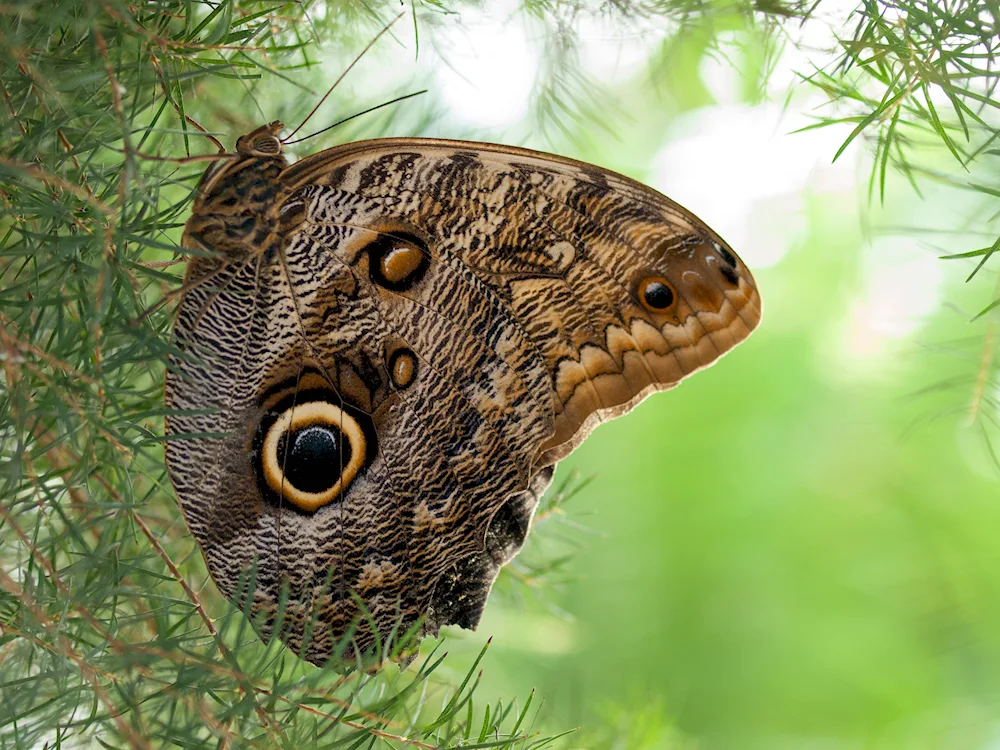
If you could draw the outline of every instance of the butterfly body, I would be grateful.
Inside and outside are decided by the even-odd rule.
[[[178,351],[167,378],[168,433],[191,438],[168,441],[168,466],[186,518],[223,593],[234,598],[240,577],[255,569],[252,606],[266,635],[284,606],[280,637],[310,661],[322,663],[353,624],[356,646],[363,651],[398,626],[433,634],[445,623],[475,627],[499,568],[518,552],[556,462],[573,450],[600,421],[623,414],[652,392],[670,388],[744,339],[760,320],[759,298],[751,274],[720,238],[688,212],[640,183],[582,163],[516,148],[429,139],[386,139],[339,146],[287,166],[274,122],[240,139],[235,156],[208,169],[184,234],[184,245],[201,254],[190,260],[174,331]]]

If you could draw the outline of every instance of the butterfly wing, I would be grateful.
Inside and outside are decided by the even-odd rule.
[[[503,301],[510,314],[509,325],[525,331],[545,360],[553,390],[556,430],[540,448],[539,461],[543,466],[565,457],[601,421],[625,413],[652,392],[672,387],[686,376],[706,366],[747,337],[760,321],[760,299],[751,273],[727,245],[698,218],[661,194],[631,179],[575,160],[505,146],[421,139],[386,139],[350,144],[315,155],[292,166],[282,175],[285,184],[312,196],[346,194],[363,197],[375,211],[403,217],[435,238],[437,251],[454,259]],[[672,304],[658,310],[644,303],[638,284],[662,276],[674,298]]]
[[[246,257],[201,262],[198,272],[212,279],[184,295],[174,331],[189,356],[178,358],[168,379],[168,403],[183,412],[170,418],[170,431],[191,438],[168,443],[168,462],[186,516],[224,593],[233,597],[237,580],[255,562],[254,610],[265,613],[260,629],[269,632],[285,586],[289,587],[282,637],[311,661],[323,662],[353,622],[359,648],[423,618],[425,633],[451,622],[474,628],[499,569],[520,547],[555,463],[573,450],[599,422],[627,412],[646,396],[706,366],[748,336],[760,319],[760,300],[751,274],[720,238],[688,212],[644,185],[595,167],[530,151],[484,144],[416,139],[389,139],[351,144],[317,154],[283,170],[273,209],[276,243]]]

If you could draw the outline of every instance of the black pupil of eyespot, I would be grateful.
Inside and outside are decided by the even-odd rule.
[[[340,477],[351,456],[350,444],[339,430],[329,425],[312,425],[298,430],[293,430],[282,436],[277,447],[279,462],[283,464],[285,479],[300,491],[316,493],[329,489]]]
[[[658,281],[651,281],[645,285],[644,293],[644,299],[649,306],[656,309],[663,309],[670,306],[673,301],[673,293],[667,285]]]

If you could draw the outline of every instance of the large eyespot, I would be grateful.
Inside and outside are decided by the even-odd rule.
[[[292,406],[279,415],[266,431],[261,453],[263,476],[270,489],[303,511],[312,512],[334,500],[344,491],[365,464],[367,449],[365,433],[358,421],[339,407],[325,401],[313,401]]]
[[[369,274],[372,281],[380,286],[393,291],[405,291],[421,279],[429,266],[430,256],[425,242],[415,235],[401,232],[389,232],[381,235],[368,246],[369,260]]]
[[[637,290],[639,299],[645,308],[651,312],[661,313],[671,307],[675,299],[675,295],[669,282],[661,276],[650,276],[640,279]]]

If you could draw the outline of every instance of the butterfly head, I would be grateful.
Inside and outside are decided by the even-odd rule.
[[[275,197],[280,188],[280,176],[286,165],[278,133],[284,128],[282,123],[274,121],[238,138],[235,154],[210,166],[199,184],[192,214],[185,227],[183,243],[187,247],[238,256],[264,253],[275,241]]]
[[[242,156],[265,158],[280,156],[282,152],[282,143],[278,136],[284,125],[279,121],[274,121],[266,125],[260,127],[238,139],[236,145],[237,153]]]

